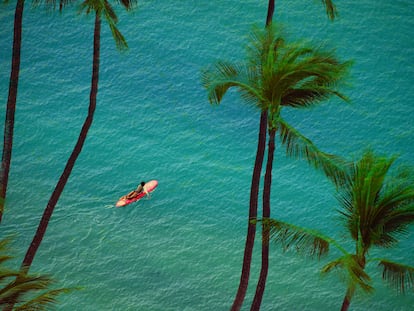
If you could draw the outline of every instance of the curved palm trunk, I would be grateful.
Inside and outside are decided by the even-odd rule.
[[[261,115],[260,131],[259,134],[258,151],[256,158],[255,169],[253,174],[250,206],[249,219],[255,219],[257,216],[257,202],[259,187],[259,179],[255,183],[257,189],[253,189],[254,177],[260,179],[261,170],[263,163],[266,140],[267,118],[267,111],[263,111]],[[247,290],[249,274],[254,241],[256,228],[255,224],[251,224],[249,220],[249,228],[251,227],[250,232],[248,228],[248,235],[246,240],[245,255],[241,279],[239,289],[235,301],[231,310],[239,310],[243,301]],[[252,311],[255,307],[260,308],[261,300],[263,295],[268,269],[268,242],[266,247],[263,244],[263,239],[267,238],[262,234],[262,266],[259,281],[256,289],[256,293],[252,305]],[[269,26],[272,22],[274,12],[275,2],[274,0],[269,0],[265,27]],[[252,216],[252,196],[253,190],[256,190],[254,218]],[[249,260],[248,267],[247,269],[246,256],[246,252],[249,252],[247,260]],[[241,297],[239,298],[240,302],[236,306],[236,302],[239,296],[239,292]],[[246,273],[245,279],[243,279],[243,272],[248,269]],[[256,166],[259,166],[258,161],[260,161],[260,169],[256,170]],[[259,160],[259,148],[262,153]],[[241,289],[243,280],[245,284]],[[249,234],[253,235],[249,240]],[[266,168],[266,173],[267,175],[268,168]],[[270,187],[269,190],[269,198],[270,196]],[[263,138],[263,142],[259,140]],[[265,178],[265,184],[266,182],[266,176]],[[267,189],[263,190],[267,192]],[[269,203],[269,209],[270,207],[270,201]],[[269,210],[269,216],[270,214],[270,208]],[[267,166],[269,166],[268,162]]]
[[[256,230],[256,224],[251,222],[251,220],[255,220],[257,216],[258,195],[259,191],[260,177],[263,163],[266,141],[267,117],[267,111],[262,111],[260,120],[258,144],[252,179],[250,197],[249,216],[248,229],[246,239],[243,263],[239,286],[237,293],[230,311],[239,311],[242,305],[246,294],[249,280],[251,262]],[[269,0],[266,22],[266,27],[271,24],[274,10],[274,0]]]
[[[27,251],[21,266],[21,271],[26,274],[27,274],[46,231],[48,224],[59,198],[62,193],[71,173],[71,172],[82,149],[93,120],[94,113],[96,106],[96,101],[98,89],[99,68],[100,56],[100,34],[101,22],[99,14],[96,13],[95,21],[94,38],[93,65],[92,77],[89,108],[87,117],[85,120],[76,144],[60,178],[50,198],[33,239]],[[17,297],[15,297],[13,301],[2,311],[12,311]]]
[[[42,240],[55,207],[59,198],[62,193],[77,159],[82,149],[87,136],[88,132],[93,120],[94,113],[96,106],[96,101],[98,89],[99,68],[100,50],[100,19],[99,14],[96,14],[95,23],[94,38],[93,67],[89,109],[87,118],[85,120],[77,142],[68,161],[51,197],[48,203],[33,240],[27,252],[23,262],[22,267],[29,268],[32,262],[38,248]]]
[[[258,195],[259,191],[260,177],[264,156],[266,140],[267,114],[267,110],[261,113],[257,151],[256,156],[252,179],[250,197],[249,216],[248,225],[242,269],[239,286],[235,299],[231,308],[232,311],[240,310],[244,300],[248,285],[252,255],[256,230],[256,224],[251,221],[256,220],[257,216]]]
[[[15,113],[17,96],[20,65],[21,38],[22,36],[22,24],[24,4],[24,0],[18,0],[16,6],[14,20],[14,33],[13,42],[12,61],[7,105],[4,129],[4,139],[0,180],[1,193],[0,202],[0,222],[1,222],[3,214],[6,196],[9,173],[11,161],[14,126]]]
[[[265,221],[270,218],[270,214],[271,210],[270,203],[271,186],[272,178],[272,171],[274,155],[275,145],[275,135],[276,131],[273,129],[269,130],[268,154],[265,177],[264,183],[263,198],[263,205],[262,216],[263,220],[262,225],[262,262],[260,274],[253,302],[251,307],[251,311],[255,311],[260,310],[261,303],[265,288],[268,273],[269,261],[269,229]]]

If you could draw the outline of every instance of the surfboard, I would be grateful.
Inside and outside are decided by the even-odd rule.
[[[146,195],[144,191],[143,191],[140,193],[135,197],[131,199],[127,199],[125,196],[127,195],[125,195],[120,198],[119,199],[116,204],[116,207],[121,207],[125,206],[134,202],[136,202],[143,198]],[[158,181],[156,180],[152,180],[150,181],[145,183],[144,188],[148,193],[150,193],[155,190],[155,189],[158,185]]]

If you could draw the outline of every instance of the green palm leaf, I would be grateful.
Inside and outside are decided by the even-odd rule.
[[[52,279],[47,276],[43,275],[39,276],[27,276],[21,274],[20,273],[16,279],[10,282],[0,289],[0,305],[6,304],[13,300],[16,295],[18,303],[23,297],[29,293],[34,292],[41,290],[47,289],[52,283]]]
[[[288,223],[273,219],[263,219],[262,221],[265,227],[269,228],[271,239],[282,246],[283,250],[286,251],[293,249],[297,252],[305,256],[313,258],[317,256],[318,260],[329,252],[329,245],[334,241],[316,231],[296,226]]]
[[[402,293],[404,293],[408,289],[412,289],[414,284],[414,267],[397,263],[385,259],[381,259],[378,265],[380,268],[381,266],[383,271],[382,274],[383,279],[388,282],[388,284]]]
[[[346,182],[347,176],[347,170],[349,169],[349,165],[343,158],[320,151],[310,140],[301,134],[282,119],[280,117],[277,121],[277,125],[279,129],[280,138],[282,143],[286,148],[287,155],[296,158],[305,159],[314,167],[323,171],[327,177],[333,181],[337,185],[341,185]]]
[[[366,252],[373,245],[384,247],[390,247],[395,245],[398,241],[398,237],[407,232],[407,226],[414,221],[414,189],[411,183],[407,182],[408,175],[399,175],[397,179],[391,179],[392,184],[387,176],[396,158],[394,157],[388,158],[375,156],[371,150],[367,150],[361,159],[354,165],[347,182],[340,191],[338,199],[343,209],[340,211],[346,222],[346,225],[352,237],[355,241],[359,240]]]
[[[66,288],[64,289],[60,289],[50,290],[42,294],[15,308],[14,310],[19,311],[23,311],[44,310],[48,309],[52,306],[57,304],[58,302],[56,298],[60,295],[64,293],[69,293],[74,290],[79,288],[72,288],[70,289]]]
[[[123,50],[127,49],[128,47],[127,43],[124,37],[117,27],[116,25],[118,22],[118,18],[115,11],[111,5],[108,0],[84,0],[80,5],[80,12],[85,11],[86,15],[92,12],[104,17],[108,24],[115,42],[118,49]],[[117,3],[119,3],[127,10],[131,10],[135,5],[137,1],[135,0],[121,0]]]
[[[332,0],[322,0],[323,5],[326,7],[326,12],[328,16],[331,20],[335,20],[334,19],[338,14],[335,6]]]
[[[255,105],[259,105],[262,100],[262,97],[258,88],[257,75],[253,67],[247,67],[245,66],[222,61],[217,63],[213,68],[202,71],[201,79],[203,86],[207,89],[208,98],[211,104],[219,104],[224,96],[230,88],[235,87],[246,101]]]
[[[48,289],[54,282],[48,275],[27,275],[4,267],[4,263],[13,258],[7,254],[11,238],[12,237],[0,239],[0,307],[5,307],[17,303],[18,305],[12,310],[44,310],[56,302],[56,297],[63,293],[68,293],[78,288],[72,288]]]
[[[290,107],[295,108],[309,108],[317,105],[333,96],[337,96],[344,100],[347,100],[347,98],[338,92],[326,87],[317,85],[304,85],[299,88],[294,88],[287,91],[283,96],[281,105]]]
[[[345,255],[328,263],[321,269],[321,273],[324,274],[328,273],[335,269],[340,269],[346,272],[344,275],[349,288],[353,288],[356,284],[357,285],[366,292],[371,292],[375,289],[368,283],[372,280],[371,279],[358,262],[357,256],[350,254],[345,254]]]

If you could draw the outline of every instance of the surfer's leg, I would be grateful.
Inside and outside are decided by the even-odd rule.
[[[127,200],[128,199],[131,199],[135,197],[136,195],[135,191],[132,191],[125,196]]]

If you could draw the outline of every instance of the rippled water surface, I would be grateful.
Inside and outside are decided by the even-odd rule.
[[[117,52],[108,27],[103,24],[101,43],[101,67],[97,108],[94,121],[85,145],[56,209],[31,270],[50,273],[64,286],[81,285],[84,289],[61,297],[58,310],[228,310],[236,291],[241,270],[251,174],[256,150],[259,113],[254,107],[246,106],[234,92],[228,93],[220,107],[210,107],[200,81],[200,70],[218,59],[242,60],[247,34],[253,24],[264,25],[267,1],[147,1],[139,1],[138,9],[128,15],[118,8],[119,28],[129,43],[129,51]],[[399,162],[413,165],[414,141],[414,65],[414,3],[408,0],[390,1],[336,1],[340,17],[333,23],[328,21],[320,1],[277,1],[275,19],[282,22],[291,39],[307,38],[336,49],[341,59],[354,59],[350,86],[345,91],[352,101],[350,105],[334,101],[311,110],[287,112],[283,115],[323,150],[355,159],[367,145],[384,154],[400,154]],[[69,8],[60,14],[40,8],[33,9],[28,1],[24,13],[20,81],[16,117],[13,157],[6,210],[0,235],[18,233],[14,245],[19,263],[32,238],[42,213],[74,145],[87,112],[92,58],[93,18],[77,14],[77,8]],[[346,237],[338,223],[333,188],[322,175],[301,162],[286,158],[281,147],[277,146],[272,197],[272,216],[314,228],[338,239]],[[337,253],[320,262],[302,259],[294,254],[283,254],[273,245],[271,253],[271,265],[262,310],[339,310],[346,287],[334,273],[322,279],[318,270]],[[351,310],[412,310],[414,295],[400,296],[381,283],[379,273],[373,266],[370,270],[376,291],[373,295],[357,295],[351,305]],[[0,102],[6,105],[13,29],[14,3],[0,8]],[[142,180],[158,179],[159,186],[151,199],[120,209],[112,208],[116,200]],[[414,265],[412,233],[398,248],[374,253]],[[249,309],[260,267],[260,248],[256,246],[251,279],[244,310]],[[3,128],[5,110],[1,108],[0,115]]]

